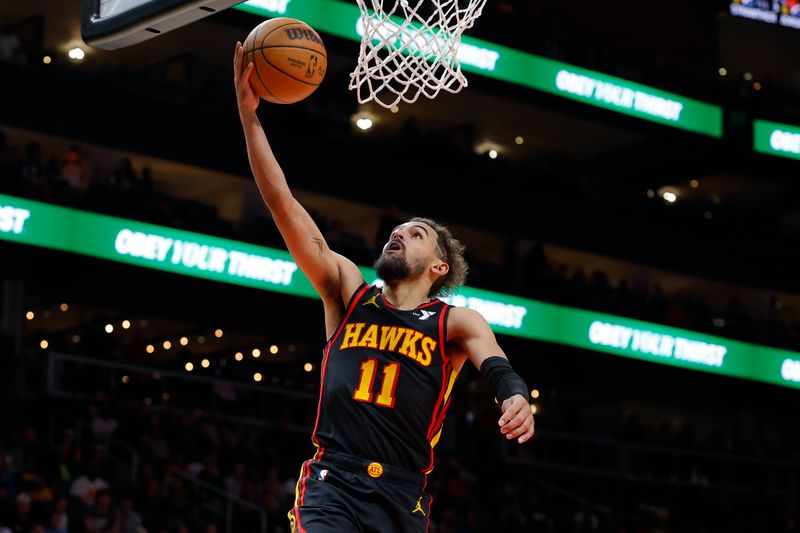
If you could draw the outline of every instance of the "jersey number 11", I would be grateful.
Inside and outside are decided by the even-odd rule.
[[[353,399],[364,402],[372,402],[373,396],[372,391],[376,375],[376,370],[379,362],[373,358],[368,358],[361,363],[360,368],[360,377],[359,384],[353,395]],[[395,402],[395,398],[394,394],[399,374],[400,366],[396,361],[383,366],[383,378],[380,392],[375,399],[376,404],[387,407],[394,407]]]

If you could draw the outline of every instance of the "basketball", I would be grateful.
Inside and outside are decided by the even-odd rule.
[[[311,95],[320,85],[325,75],[327,67],[326,49],[318,33],[307,24],[299,20],[284,17],[266,20],[254,28],[243,43],[245,64],[252,62],[254,66],[250,81],[254,91],[262,98],[272,103],[285,104],[295,103]]]

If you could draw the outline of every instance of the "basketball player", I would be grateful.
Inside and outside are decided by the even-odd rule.
[[[474,310],[449,306],[435,296],[445,294],[464,282],[467,268],[461,243],[452,237],[447,228],[429,219],[415,218],[394,228],[374,267],[385,284],[383,288],[367,285],[355,263],[329,249],[317,225],[293,196],[255,112],[260,100],[248,83],[254,65],[244,65],[242,44],[237,42],[234,59],[235,82],[239,112],[244,131],[249,161],[258,187],[294,260],[316,289],[323,302],[327,337],[321,371],[321,390],[312,440],[317,449],[314,457],[303,464],[297,486],[295,505],[288,515],[293,531],[302,533],[397,532],[426,532],[429,521],[431,496],[424,492],[427,474],[433,469],[433,450],[439,438],[455,379],[467,358],[488,378],[502,411],[498,424],[500,433],[523,444],[534,434],[534,419],[527,399],[528,387],[512,369],[486,320]]]

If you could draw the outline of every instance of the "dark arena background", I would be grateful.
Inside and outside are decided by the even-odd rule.
[[[252,181],[232,81],[233,46],[268,16],[301,18],[319,32],[328,50],[328,72],[318,91],[296,105],[260,105],[259,116],[296,195],[320,226],[331,248],[353,259],[373,282],[372,264],[396,223],[423,215],[448,225],[465,243],[471,269],[465,287],[449,301],[483,313],[516,370],[528,383],[537,432],[529,444],[509,444],[497,431],[498,410],[486,380],[468,363],[457,380],[427,489],[434,495],[430,533],[549,532],[580,533],[796,533],[800,471],[800,114],[800,13],[796,1],[568,2],[549,0],[490,0],[462,42],[461,63],[470,85],[462,91],[389,108],[359,103],[347,86],[358,55],[358,8],[352,0],[256,0],[223,9],[141,42],[109,50],[87,45],[81,37],[82,5],[78,0],[3,0],[0,14],[0,532],[287,533],[300,464],[311,455],[325,333],[322,306],[289,255]]]

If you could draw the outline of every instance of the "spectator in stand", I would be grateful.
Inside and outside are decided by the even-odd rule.
[[[74,497],[81,506],[88,508],[94,505],[96,497],[99,491],[110,488],[108,483],[100,477],[101,465],[96,461],[92,461],[88,467],[87,473],[77,478],[73,483],[70,489],[70,495]]]
[[[143,494],[139,498],[142,521],[158,533],[165,524],[166,514],[166,510],[168,506],[165,493],[160,482],[156,477],[149,480]]]
[[[46,171],[41,151],[41,146],[35,142],[31,142],[26,145],[22,161],[21,172],[21,176],[23,184],[23,188],[25,192],[39,198],[48,196],[48,185]]]
[[[51,454],[46,458],[43,468],[46,472],[48,481],[57,493],[68,493],[75,473],[81,459],[81,454],[75,442],[75,432],[71,429],[64,432],[63,436],[53,447]]]
[[[28,493],[20,492],[16,499],[16,509],[14,514],[6,525],[15,533],[31,533],[36,530],[42,528],[42,524],[37,518],[32,511],[32,498]]]
[[[102,489],[97,492],[94,504],[87,510],[84,522],[87,533],[117,533],[116,522],[116,513],[112,507],[112,496],[108,489]]]
[[[69,529],[61,524],[68,522],[68,517],[66,513],[60,511],[54,510],[50,515],[47,526],[44,530],[45,533],[68,533]]]
[[[0,482],[0,525],[9,523],[15,514],[15,505],[13,501],[13,497],[9,490],[8,482]]]
[[[3,181],[16,178],[15,168],[17,161],[12,147],[8,145],[6,133],[0,130],[0,177]]]
[[[85,191],[88,187],[88,173],[86,163],[80,149],[77,145],[71,145],[62,158],[60,166],[61,173],[60,174],[61,179],[76,193]]]
[[[150,429],[146,435],[141,439],[141,448],[146,458],[150,459],[157,464],[163,465],[169,458],[169,446],[162,436],[157,416],[153,416],[150,421]]]
[[[103,403],[100,407],[90,406],[89,413],[92,418],[91,429],[93,437],[96,443],[107,450],[110,440],[118,428],[119,424],[112,413],[111,406]]]
[[[225,486],[228,495],[238,498],[241,493],[243,484],[245,480],[245,465],[241,462],[237,462],[232,473],[225,478]]]
[[[133,189],[138,187],[139,183],[139,178],[133,166],[132,160],[128,157],[123,157],[112,173],[110,180],[110,185],[120,189]]]
[[[45,533],[66,533],[69,531],[68,498],[65,496],[59,496],[56,500],[51,510],[47,526],[45,529]]]
[[[134,509],[134,500],[130,495],[126,495],[121,499],[119,508],[116,513],[115,518],[115,522],[117,530],[113,533],[139,533],[143,524],[141,516]]]

